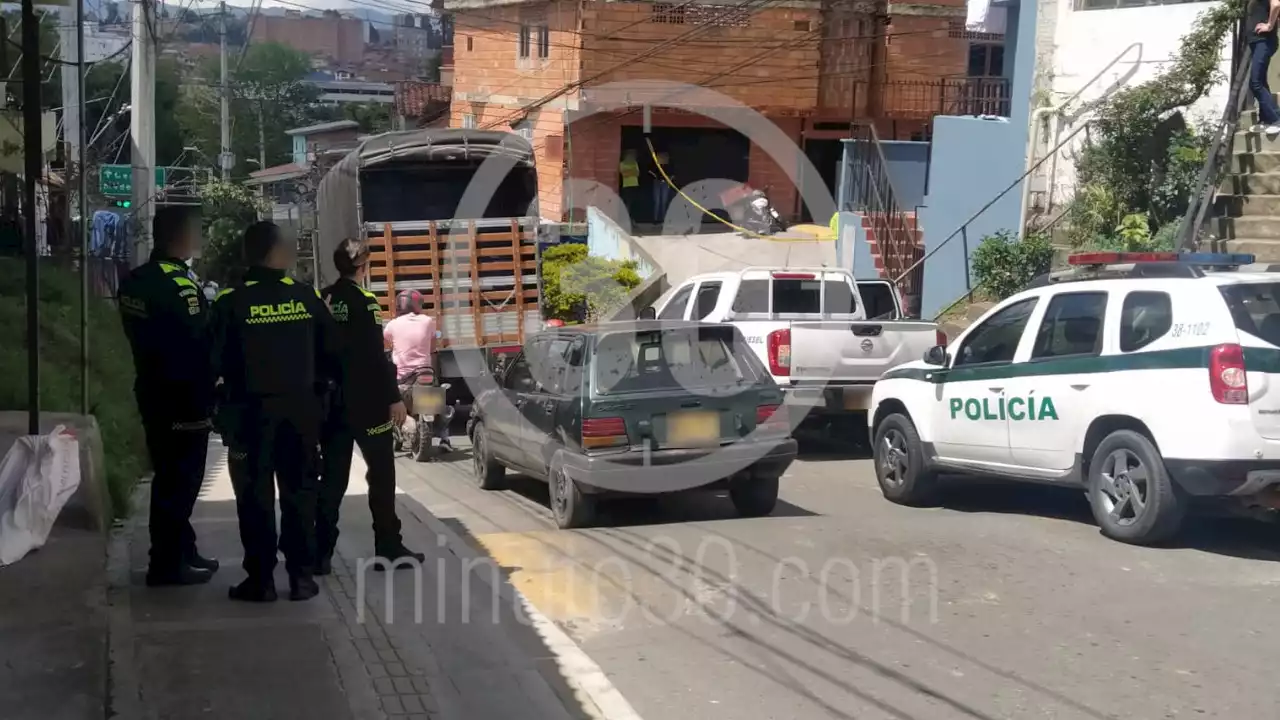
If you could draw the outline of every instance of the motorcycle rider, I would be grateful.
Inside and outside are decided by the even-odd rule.
[[[392,360],[397,369],[399,383],[403,384],[420,371],[433,369],[432,361],[435,341],[438,335],[434,318],[423,311],[423,295],[415,290],[407,290],[398,294],[396,301],[397,317],[388,323],[383,330],[385,344],[390,346]],[[452,408],[446,408],[447,413],[443,422],[437,424],[435,431],[441,448],[449,453],[453,451],[448,434],[449,421],[452,417]]]
[[[403,425],[406,415],[394,367],[383,353],[381,308],[375,295],[360,285],[368,269],[369,251],[367,244],[350,238],[341,241],[332,258],[341,278],[320,293],[338,326],[341,371],[322,434],[323,470],[317,511],[317,575],[330,575],[337,538],[340,507],[347,488],[354,445],[358,444],[367,466],[368,501],[372,517],[376,555],[393,568],[409,567],[396,561],[410,559],[423,563],[425,556],[404,548],[395,507],[396,484],[392,426]],[[384,563],[377,563],[374,569],[385,570]]]

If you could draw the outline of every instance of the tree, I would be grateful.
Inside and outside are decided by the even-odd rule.
[[[45,110],[62,106],[60,64],[57,60],[57,50],[59,39],[58,16],[51,13],[40,17],[40,53],[43,58],[41,74],[42,78],[48,78],[47,82],[42,82],[42,104]],[[0,14],[4,24],[0,29],[5,35],[6,48],[0,66],[4,77],[12,78],[16,80],[21,78],[21,61],[22,49],[20,41],[22,20],[20,12],[5,12]],[[19,105],[21,100],[21,85],[15,81],[9,85],[8,91]]]
[[[122,109],[130,102],[131,89],[126,64],[120,60],[91,64],[85,75],[85,97],[89,100],[83,120],[87,139],[92,140],[100,132],[98,139],[87,148],[91,161],[106,163],[129,163],[131,159],[131,145],[128,139],[131,115]],[[182,102],[179,69],[174,61],[166,59],[157,60],[155,89],[156,159],[158,165],[175,164],[184,152],[183,129],[176,120]]]
[[[258,220],[260,214],[269,208],[259,196],[243,185],[214,181],[201,186],[201,214],[205,246],[196,268],[201,278],[214,281],[224,287],[238,279],[245,268],[240,248],[242,234],[248,225]]]
[[[634,261],[618,261],[589,256],[585,244],[567,243],[550,248],[543,253],[543,306],[548,317],[567,321],[607,318],[623,306],[631,291],[641,283]]]

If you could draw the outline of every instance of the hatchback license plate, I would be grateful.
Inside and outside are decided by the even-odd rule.
[[[717,412],[695,411],[671,414],[667,418],[667,445],[675,447],[706,447],[720,444],[720,418]]]

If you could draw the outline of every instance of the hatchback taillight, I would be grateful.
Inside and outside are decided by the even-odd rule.
[[[1209,383],[1212,396],[1219,404],[1248,404],[1248,396],[1247,375],[1245,367],[1242,347],[1237,344],[1223,344],[1210,349],[1209,366]]]
[[[767,337],[767,353],[769,368],[772,375],[777,376],[789,376],[790,372],[791,348],[791,337],[789,328],[773,331]]]
[[[619,417],[606,417],[602,418],[586,418],[582,424],[582,448],[587,449],[614,447],[627,445],[629,441],[624,419]]]
[[[762,405],[757,407],[756,418],[756,425],[758,428],[763,427],[770,429],[785,430],[789,430],[789,416],[785,405]]]

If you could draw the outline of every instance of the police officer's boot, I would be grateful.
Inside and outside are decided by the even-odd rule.
[[[201,555],[196,551],[190,551],[184,558],[185,563],[193,568],[207,571],[212,574],[217,572],[220,567],[220,563],[215,558],[208,558]]]
[[[389,566],[394,570],[419,566],[425,561],[425,554],[411,551],[399,543],[387,547],[376,549],[377,557],[386,562],[379,562],[374,564],[375,571],[382,572]]]
[[[238,601],[262,603],[275,602],[278,598],[277,591],[272,580],[261,581],[251,577],[241,583],[230,588],[228,594],[230,599]]]
[[[319,594],[319,586],[312,576],[306,575],[295,575],[290,577],[290,601],[304,601],[313,598]]]
[[[183,563],[176,568],[163,570],[155,569],[149,569],[146,576],[146,585],[150,587],[179,586],[199,585],[209,582],[212,578],[212,572],[206,569],[194,567]]]

